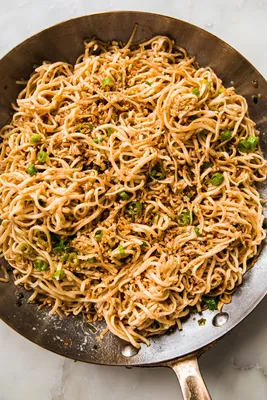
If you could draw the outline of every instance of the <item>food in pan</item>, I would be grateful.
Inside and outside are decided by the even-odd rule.
[[[116,42],[104,43],[96,39],[85,42],[85,51],[73,66],[64,62],[44,63],[36,68],[20,93],[16,102],[12,119],[1,131],[0,188],[0,239],[1,253],[13,268],[16,283],[33,292],[29,301],[37,301],[41,307],[49,306],[51,314],[83,314],[92,322],[105,318],[108,330],[137,347],[143,342],[149,344],[149,336],[161,334],[177,324],[180,329],[183,319],[192,312],[206,309],[221,309],[224,303],[229,303],[236,285],[241,284],[243,275],[253,263],[264,236],[260,197],[255,184],[266,179],[266,164],[260,151],[258,133],[248,114],[247,101],[232,88],[226,88],[210,67],[200,68],[193,57],[167,37],[158,36],[137,46],[132,46],[132,37],[126,45]]]

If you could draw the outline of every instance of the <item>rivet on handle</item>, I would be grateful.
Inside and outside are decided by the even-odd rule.
[[[221,313],[216,314],[213,319],[212,322],[214,326],[218,327],[222,326],[227,322],[229,318],[229,314],[225,312],[221,312]]]
[[[139,349],[138,349],[131,345],[126,345],[122,350],[121,352],[123,356],[128,357],[132,357],[136,355],[137,354],[138,354]]]

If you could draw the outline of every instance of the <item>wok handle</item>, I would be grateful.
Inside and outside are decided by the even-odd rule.
[[[171,366],[176,374],[180,384],[184,399],[187,400],[212,400],[209,394],[199,369],[197,357],[191,357],[179,360],[172,365]]]

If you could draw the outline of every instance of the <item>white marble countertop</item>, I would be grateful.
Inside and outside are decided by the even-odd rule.
[[[94,366],[68,360],[40,348],[21,337],[0,321],[0,400],[102,400],[106,398],[110,400],[138,400],[183,399],[174,373],[166,369],[134,369],[130,370],[122,368]],[[158,12],[186,20],[202,27],[220,37],[237,49],[253,63],[266,78],[267,76],[266,35],[267,13],[267,0],[147,0],[95,0],[1,0],[0,29],[1,33],[0,44],[0,57],[17,44],[29,36],[55,23],[77,16],[106,10],[133,9]],[[266,315],[267,297],[256,310],[237,328],[201,358],[200,363],[202,372],[214,400],[267,400],[267,320]]]

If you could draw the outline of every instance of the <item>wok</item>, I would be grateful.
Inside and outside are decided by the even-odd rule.
[[[12,328],[28,339],[51,351],[76,360],[107,365],[134,366],[164,366],[173,368],[179,379],[184,398],[193,400],[210,399],[209,394],[201,377],[196,359],[208,348],[243,320],[259,303],[267,292],[267,276],[265,267],[267,255],[267,247],[263,244],[257,263],[245,276],[243,284],[236,290],[231,304],[225,306],[222,313],[206,310],[202,317],[206,319],[206,325],[198,326],[199,315],[193,315],[184,323],[182,331],[174,330],[162,336],[152,338],[150,347],[142,345],[140,351],[109,333],[100,342],[97,338],[104,325],[102,321],[89,327],[82,317],[67,317],[49,316],[47,309],[37,311],[37,305],[26,303],[29,295],[23,288],[15,286],[12,281],[8,284],[0,282],[0,318]],[[95,36],[105,41],[113,39],[127,41],[135,23],[139,25],[134,42],[144,41],[158,34],[170,36],[181,46],[187,49],[190,55],[194,55],[201,66],[211,65],[226,87],[234,85],[237,91],[247,98],[251,117],[256,121],[261,134],[261,144],[263,151],[267,153],[267,135],[262,134],[267,131],[266,105],[267,83],[257,70],[239,53],[217,37],[189,23],[165,16],[149,13],[130,11],[122,11],[90,15],[70,20],[47,29],[23,42],[4,57],[0,62],[0,124],[4,125],[10,116],[11,102],[14,102],[20,89],[15,82],[18,78],[28,78],[35,64],[39,64],[44,60],[74,62],[84,49],[83,40]],[[259,93],[263,96],[256,103],[255,98]],[[263,191],[267,186],[263,183],[258,190]]]

